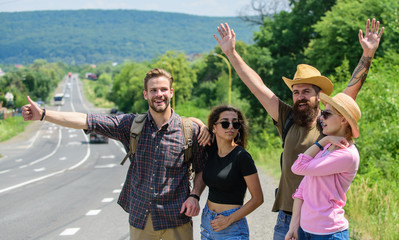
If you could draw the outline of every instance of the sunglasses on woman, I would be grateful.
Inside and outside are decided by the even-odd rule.
[[[215,122],[215,124],[221,124],[222,128],[224,129],[228,129],[230,125],[231,123],[233,127],[233,128],[237,130],[238,129],[241,127],[241,123],[239,122],[222,121],[221,121],[219,122]]]
[[[321,112],[321,116],[326,120],[334,113],[330,113],[332,112],[322,110]]]

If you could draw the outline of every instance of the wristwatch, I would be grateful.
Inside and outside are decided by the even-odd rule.
[[[192,197],[198,200],[199,201],[200,201],[200,197],[196,194],[190,194],[189,197]]]

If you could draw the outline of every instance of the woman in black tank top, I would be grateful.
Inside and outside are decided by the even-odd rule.
[[[254,161],[245,149],[247,138],[247,129],[244,117],[240,110],[229,106],[222,105],[213,109],[208,119],[208,127],[212,135],[212,141],[211,145],[207,151],[208,155],[208,160],[203,172],[203,179],[205,183],[209,188],[209,193],[207,203],[203,210],[201,221],[201,239],[239,239],[249,239],[249,231],[245,216],[250,213],[263,203],[263,195]],[[251,195],[251,199],[244,204],[244,197],[247,187]]]

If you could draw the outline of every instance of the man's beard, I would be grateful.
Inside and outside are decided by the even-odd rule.
[[[168,107],[170,103],[171,102],[167,99],[166,98],[165,105],[161,107],[162,106],[157,107],[154,103],[153,100],[148,100],[148,104],[150,108],[154,111],[158,113],[162,113],[165,112]]]
[[[293,118],[294,122],[300,126],[305,127],[310,127],[316,118],[317,118],[319,110],[318,107],[318,101],[314,104],[305,99],[296,102],[293,107]],[[305,109],[301,110],[300,110],[298,105],[302,103],[306,103],[307,104]]]

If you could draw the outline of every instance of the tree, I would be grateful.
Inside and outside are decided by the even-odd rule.
[[[262,25],[265,19],[272,16],[276,14],[282,10],[289,10],[289,1],[285,0],[281,1],[282,0],[251,0],[251,3],[242,8],[239,13],[239,17],[244,21],[256,25]]]
[[[264,24],[260,27],[260,31],[255,33],[254,39],[256,46],[264,52],[270,52],[271,62],[271,68],[263,72],[258,72],[267,85],[282,99],[288,99],[290,96],[290,92],[281,79],[282,76],[292,78],[296,70],[298,64],[307,62],[305,58],[304,51],[310,41],[316,34],[312,26],[335,4],[335,0],[299,0],[297,1],[291,0],[290,4],[292,8],[291,12],[282,11],[271,18],[265,19]],[[257,65],[253,68],[262,68],[262,66]],[[310,62],[311,66],[314,63]]]
[[[186,55],[183,53],[179,53],[175,51],[167,51],[164,55],[160,56],[154,65],[154,67],[161,67],[171,73],[173,72],[174,82],[173,87],[176,104],[180,104],[183,103],[191,98],[191,95],[194,85],[197,81],[197,77],[194,69],[191,67]]]
[[[365,25],[367,18],[375,18],[381,22],[381,26],[388,24],[391,26],[397,25],[398,20],[399,2],[388,0],[375,1],[371,0],[357,1],[341,0],[318,23],[314,25],[315,32],[314,37],[310,43],[306,51],[306,56],[311,62],[317,66],[322,73],[327,74],[332,74],[337,66],[340,66],[346,57],[349,61],[350,70],[355,68],[362,53],[362,50],[358,42],[357,32],[361,29],[365,30]],[[399,33],[387,28],[382,39],[379,49],[376,54],[379,56],[383,55],[385,49],[395,49],[399,40]]]
[[[115,76],[114,83],[112,89],[112,94],[110,94],[110,98],[117,106],[121,111],[126,112],[140,113],[148,110],[148,106],[146,102],[143,97],[144,83],[144,78],[149,69],[148,64],[144,63],[127,62],[123,65],[120,73]]]

